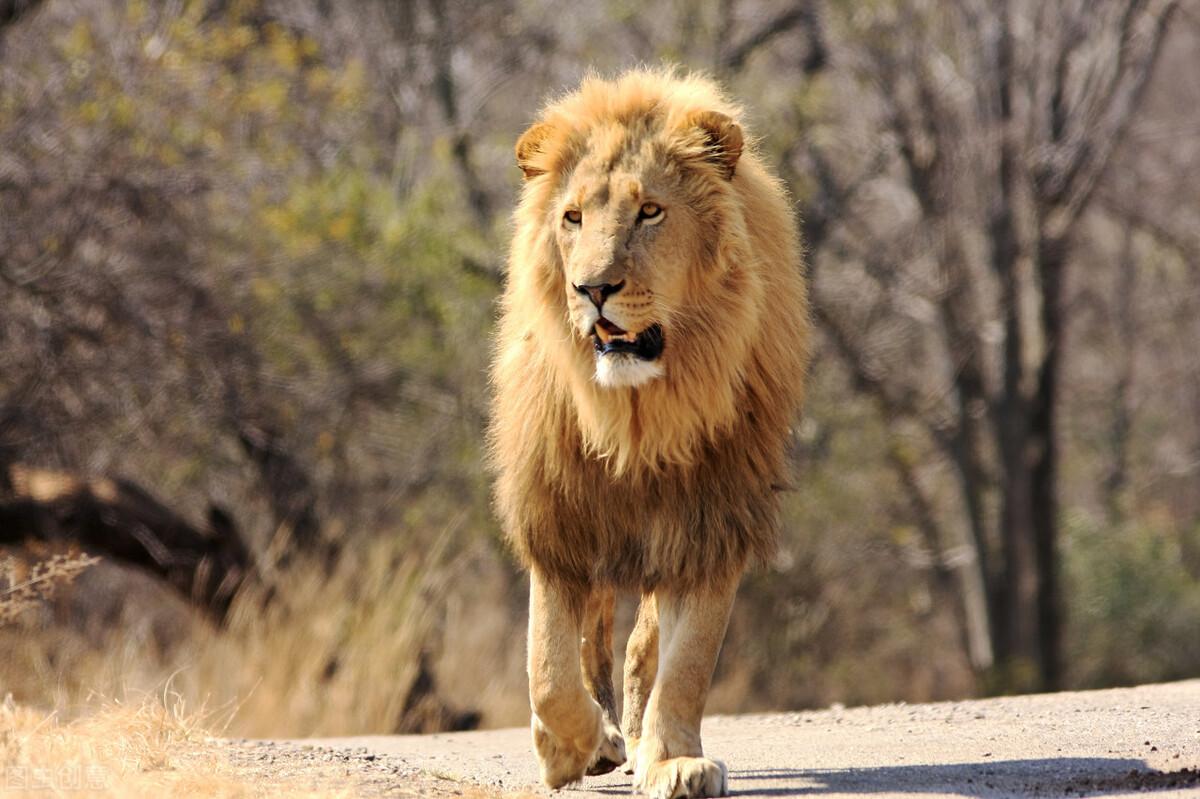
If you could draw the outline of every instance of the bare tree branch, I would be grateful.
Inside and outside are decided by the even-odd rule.
[[[801,27],[805,30],[808,51],[802,64],[802,71],[806,74],[811,74],[823,68],[830,56],[822,25],[820,10],[815,0],[800,0],[802,1],[768,19],[738,43],[730,45],[719,57],[719,67],[724,71],[735,71],[741,68],[751,55],[777,37]]]
[[[1171,17],[1179,7],[1178,0],[1151,0],[1143,3],[1132,3],[1121,23],[1117,71],[1104,94],[1096,103],[1097,111],[1091,118],[1081,121],[1076,135],[1060,143],[1061,153],[1038,172],[1038,183],[1042,202],[1051,212],[1047,220],[1047,234],[1054,237],[1065,236],[1086,206],[1117,148],[1136,116],[1160,55]]]

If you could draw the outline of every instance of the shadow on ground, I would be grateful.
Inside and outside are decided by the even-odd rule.
[[[794,796],[844,793],[877,794],[932,793],[955,794],[965,797],[989,797],[1019,795],[1081,796],[1120,791],[1138,791],[1200,787],[1200,770],[1192,769],[1164,772],[1151,769],[1141,760],[1123,758],[1045,758],[1021,760],[991,761],[946,765],[914,765],[832,770],[772,769],[732,771],[730,775],[731,792],[738,796]],[[761,784],[773,781],[789,783],[779,788]],[[751,781],[759,784],[743,789],[738,786]]]

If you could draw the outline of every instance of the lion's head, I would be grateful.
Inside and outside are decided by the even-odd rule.
[[[799,253],[790,212],[779,184],[766,173],[744,138],[739,109],[725,99],[712,82],[696,77],[679,79],[666,72],[637,71],[612,81],[590,78],[577,91],[550,105],[516,143],[517,161],[525,177],[512,254],[501,344],[520,332],[523,346],[502,353],[499,369],[521,371],[523,358],[542,356],[571,395],[586,449],[608,458],[615,469],[692,461],[699,446],[735,419],[754,378],[753,358],[774,357],[781,343],[768,335],[768,296],[773,284],[785,285],[802,313],[803,291],[798,272]],[[806,337],[797,329],[790,344],[804,349]],[[795,276],[772,275],[794,269]]]
[[[563,276],[563,299],[573,330],[593,344],[596,382],[605,388],[634,387],[665,374],[666,329],[691,307],[704,304],[719,287],[716,254],[705,249],[721,219],[717,209],[695,202],[732,177],[743,146],[741,130],[731,117],[714,110],[701,110],[673,120],[645,115],[632,127],[618,115],[572,131],[557,120],[538,123],[521,137],[517,145],[517,161],[528,179],[558,183],[547,209],[553,229],[553,250]]]

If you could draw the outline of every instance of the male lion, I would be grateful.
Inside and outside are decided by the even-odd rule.
[[[515,146],[525,181],[518,210],[493,373],[495,399],[490,438],[499,509],[508,539],[531,576],[528,658],[534,743],[545,784],[556,787],[611,770],[631,756],[635,786],[655,798],[717,796],[728,791],[725,765],[704,757],[700,737],[702,711],[738,583],[747,566],[770,555],[776,537],[778,493],[785,484],[785,444],[801,395],[808,354],[809,325],[795,221],[785,192],[744,137],[739,112],[708,79],[637,70],[612,81],[588,78],[579,89],[549,106]],[[636,589],[642,598],[626,657],[623,718],[619,730],[612,685],[612,613],[616,589]]]

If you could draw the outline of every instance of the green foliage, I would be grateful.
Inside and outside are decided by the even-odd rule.
[[[397,181],[392,160],[402,149],[373,130],[364,64],[352,57],[329,58],[311,37],[262,18],[260,4],[246,1],[210,18],[198,2],[176,13],[136,0],[64,23],[29,71],[50,76],[40,84],[0,88],[0,131],[23,143],[33,139],[18,129],[37,107],[59,118],[54,132],[69,138],[56,144],[79,169],[155,191],[154,205],[170,218],[133,232],[137,245],[162,238],[120,283],[122,287],[165,265],[205,298],[205,330],[177,291],[178,310],[131,295],[124,304],[163,322],[140,355],[146,371],[122,370],[125,383],[146,397],[163,395],[167,376],[177,376],[176,414],[154,416],[156,430],[185,440],[124,465],[119,448],[112,456],[120,470],[171,494],[205,486],[230,452],[210,431],[223,423],[221,406],[194,401],[198,392],[258,403],[301,461],[312,464],[329,531],[385,527],[420,518],[440,525],[457,516],[466,489],[475,529],[490,530],[478,434],[484,413],[489,330],[499,281],[493,268],[495,244],[466,213],[448,149],[418,131],[398,130],[400,144],[423,147],[421,169],[407,181]],[[112,446],[112,428],[95,419],[82,432],[94,450]],[[385,513],[376,491],[388,498],[403,492],[407,502]],[[114,258],[132,259],[119,242],[103,242]],[[449,484],[456,503],[434,496]],[[47,160],[44,152],[29,151],[28,159]],[[213,384],[197,386],[197,371]],[[120,346],[137,352],[129,338]]]
[[[1065,650],[1073,684],[1092,687],[1194,676],[1195,663],[1200,662],[1200,578],[1194,557],[1188,557],[1200,544],[1200,528],[1180,528],[1166,519],[1148,519],[1108,525],[1079,512],[1066,518],[1063,541],[1069,639]]]
[[[271,262],[268,272],[255,277],[253,304],[255,320],[269,337],[278,331],[282,346],[311,334],[306,313],[318,313],[334,326],[328,346],[355,363],[386,363],[439,381],[459,376],[452,373],[466,363],[479,364],[477,355],[490,327],[489,308],[496,284],[463,269],[464,249],[476,237],[452,202],[454,192],[435,182],[420,189],[413,197],[401,199],[385,184],[364,171],[351,169],[320,172],[310,181],[296,181],[280,204],[261,208],[257,222],[239,233],[249,236],[260,232],[255,245],[285,255]]]

